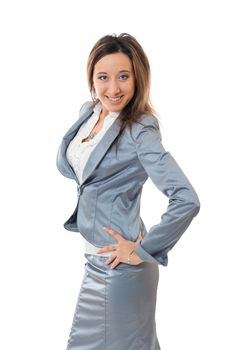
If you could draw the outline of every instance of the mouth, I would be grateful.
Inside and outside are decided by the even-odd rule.
[[[117,97],[113,97],[107,96],[110,101],[114,103],[117,103],[121,101],[123,97],[123,95]]]

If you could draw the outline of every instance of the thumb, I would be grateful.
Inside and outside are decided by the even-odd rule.
[[[137,244],[140,240],[141,242],[142,237],[141,232],[141,230],[137,238],[136,242]]]

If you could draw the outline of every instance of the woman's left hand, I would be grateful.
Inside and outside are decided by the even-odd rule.
[[[142,238],[141,233],[141,231],[139,234],[136,241],[135,242],[127,240],[121,236],[118,232],[109,227],[104,227],[105,231],[115,238],[118,242],[119,243],[107,246],[106,246],[98,250],[97,253],[101,253],[111,251],[113,251],[113,253],[106,261],[107,264],[112,263],[110,268],[115,268],[118,264],[122,262],[124,263],[128,263],[128,257],[130,253],[130,264],[133,265],[137,265],[143,262],[143,260],[138,256],[134,250],[136,246]]]

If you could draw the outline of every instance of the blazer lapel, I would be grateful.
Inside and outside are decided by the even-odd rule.
[[[112,124],[108,129],[95,147],[91,153],[85,166],[83,170],[83,181],[84,183],[94,170],[105,154],[110,146],[117,136],[119,134],[121,123],[120,119],[117,117]]]
[[[101,139],[95,147],[91,153],[85,166],[83,170],[82,183],[84,183],[94,170],[105,154],[110,146],[117,136],[120,130],[121,122],[119,118],[117,117],[105,133]],[[60,152],[61,152],[61,156],[63,160],[63,165],[66,170],[66,174],[68,171],[69,177],[74,178],[79,185],[81,185],[72,167],[69,163],[66,156],[66,152],[69,144],[76,134],[83,122],[93,114],[93,106],[85,112],[67,132],[63,138],[63,140]]]
[[[74,137],[82,124],[87,118],[91,116],[93,112],[93,108],[89,108],[85,113],[81,115],[77,121],[73,124],[63,137],[62,142],[59,149],[57,158],[57,162],[61,171],[64,175],[69,177],[69,178],[74,178],[79,185],[79,180],[74,171],[72,167],[69,163],[66,154],[67,149],[70,142]]]

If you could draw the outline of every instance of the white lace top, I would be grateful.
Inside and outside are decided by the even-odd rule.
[[[93,138],[86,142],[82,142],[82,139],[88,136],[94,127],[97,122],[99,118],[100,113],[102,109],[102,105],[100,101],[94,108],[94,112],[81,126],[78,131],[76,135],[70,143],[67,149],[66,153],[68,161],[73,168],[81,184],[82,182],[82,175],[84,167],[92,151],[101,139],[107,130],[118,116],[120,112],[111,112],[105,117],[100,131]],[[102,256],[110,256],[113,252],[97,253],[100,248],[95,246],[84,239],[85,248],[85,252],[89,254],[97,255]]]

